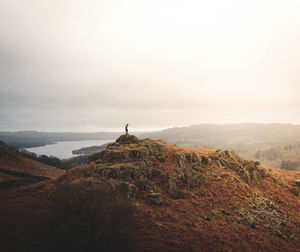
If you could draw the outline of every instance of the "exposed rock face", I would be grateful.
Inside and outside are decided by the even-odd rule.
[[[135,185],[133,184],[131,184],[127,182],[122,182],[121,184],[123,191],[124,192],[126,197],[130,199],[132,201],[136,200],[137,189]]]
[[[252,202],[250,205],[251,209],[247,209],[243,207],[238,210],[239,214],[238,222],[245,224],[252,228],[259,228],[268,231],[272,232],[272,233],[281,237],[286,235],[289,236],[289,230],[286,228],[289,222],[289,219],[287,215],[277,207],[274,203],[267,199],[255,193],[254,193],[252,198]]]
[[[266,169],[260,165],[260,162],[256,161],[250,161],[242,158],[233,151],[229,151],[225,150],[226,151],[217,150],[216,152],[210,155],[210,157],[215,163],[215,164],[221,168],[233,170],[236,173],[248,184],[259,184],[260,181],[264,178],[268,176],[268,173]]]
[[[200,187],[203,178],[201,173],[202,163],[203,157],[196,153],[179,153],[175,155],[178,166],[175,173],[170,176],[168,183],[168,192],[170,196],[176,199],[187,197],[184,194],[184,189],[191,190]]]
[[[191,195],[189,192],[201,187],[204,177],[204,173],[210,166],[215,165],[223,169],[233,170],[236,173],[248,184],[259,183],[259,181],[267,175],[266,169],[260,166],[259,162],[250,161],[243,159],[233,151],[223,151],[219,150],[209,155],[202,155],[196,152],[186,152],[170,153],[158,142],[149,139],[141,140],[132,135],[121,135],[116,142],[108,145],[107,149],[101,152],[93,154],[89,157],[89,161],[95,163],[85,170],[85,175],[101,178],[118,180],[129,183],[135,186],[137,190],[150,190],[157,186],[157,181],[153,178],[153,174],[157,174],[164,183],[167,183],[167,192],[173,199],[187,198]],[[166,173],[163,172],[164,164],[168,158],[174,160],[173,168]]]
[[[154,167],[157,169],[160,163],[165,162],[166,158],[166,154],[161,145],[153,141],[147,139],[143,140],[139,140],[135,136],[129,135],[121,135],[115,143],[108,145],[107,149],[101,152],[91,155],[89,159],[90,162],[94,162],[95,164],[90,166],[88,169],[84,170],[85,176],[89,177],[89,176],[111,180],[116,180],[128,183],[135,187],[134,191],[141,190],[150,190],[156,185],[152,178]],[[158,205],[162,204],[162,198],[154,198],[156,199],[151,201]]]
[[[134,136],[128,135],[121,135],[115,143],[108,145],[107,149],[103,151],[90,156],[89,161],[96,163],[85,171],[85,176],[101,177],[107,179],[112,179],[124,181],[135,185],[140,190],[149,190],[157,186],[157,182],[153,178],[153,173],[161,177],[160,179],[167,182],[168,189],[167,193],[173,198],[178,199],[188,197],[184,190],[193,190],[200,187],[203,178],[201,170],[211,164],[211,159],[206,156],[202,156],[196,153],[174,153],[171,157],[175,158],[177,166],[173,167],[169,172],[163,175],[162,167],[170,154],[162,147],[163,145],[149,139],[139,140]],[[161,199],[150,197],[153,204],[161,205]]]

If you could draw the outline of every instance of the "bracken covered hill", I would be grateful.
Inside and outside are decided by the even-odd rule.
[[[133,233],[136,243],[132,251],[248,251],[300,251],[300,172],[282,171],[265,168],[258,162],[246,160],[232,151],[212,150],[181,147],[167,144],[161,141],[154,141],[149,139],[141,140],[131,135],[123,135],[115,143],[108,145],[107,150],[91,155],[88,165],[75,168],[69,171],[54,182],[42,182],[37,189],[31,188],[8,192],[12,195],[20,195],[23,191],[29,192],[25,198],[26,204],[32,200],[31,194],[40,199],[39,209],[47,203],[47,196],[55,186],[68,184],[105,185],[116,191],[121,189],[122,193],[137,209],[135,216],[137,224]],[[12,198],[8,201],[11,207],[15,204]],[[0,200],[5,200],[8,196],[0,198]]]
[[[10,147],[0,141],[0,189],[4,189],[8,187],[12,187],[35,182],[41,180],[54,179],[64,174],[64,171],[51,166],[49,166],[31,159],[29,159],[21,155],[17,149]]]

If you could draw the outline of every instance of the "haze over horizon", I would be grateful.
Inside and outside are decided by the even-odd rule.
[[[0,0],[0,130],[80,131],[123,130],[123,125],[128,122],[133,130],[147,130],[204,123],[235,123],[248,122],[271,123],[300,123],[300,71],[300,1],[220,1],[136,1],[51,0],[40,1],[36,0]]]

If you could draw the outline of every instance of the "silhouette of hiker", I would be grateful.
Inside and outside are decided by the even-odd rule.
[[[128,128],[129,124],[127,123],[125,127],[125,130],[127,136],[128,134]]]

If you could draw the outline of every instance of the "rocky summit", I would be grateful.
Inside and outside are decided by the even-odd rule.
[[[113,143],[108,145],[106,149],[90,156],[88,165],[74,168],[56,180],[52,186],[84,183],[88,185],[105,185],[112,190],[121,191],[124,196],[137,210],[135,217],[137,224],[136,228],[133,232],[136,244],[132,251],[254,251],[297,251],[300,247],[300,204],[299,191],[300,172],[285,171],[272,169],[264,167],[257,161],[248,160],[238,155],[234,151],[201,149],[170,145],[162,141],[156,141],[149,139],[141,140],[132,135],[122,135]]]
[[[103,151],[90,156],[88,167],[75,169],[69,174],[70,178],[81,178],[87,180],[97,180],[114,186],[121,185],[127,197],[138,206],[141,226],[140,248],[146,251],[184,251],[188,248],[192,251],[220,250],[227,251],[246,249],[246,250],[263,249],[272,251],[287,248],[295,249],[300,247],[299,232],[299,212],[300,206],[298,180],[300,173],[295,173],[293,178],[288,171],[273,170],[262,166],[258,161],[251,161],[237,155],[234,151],[197,149],[170,145],[163,142],[149,139],[140,140],[133,135],[121,135],[116,142],[111,144]],[[153,245],[156,249],[152,250]]]
[[[121,135],[116,141],[116,143],[130,144],[133,143],[139,143],[139,139],[136,136],[128,134],[124,134],[126,135]]]

